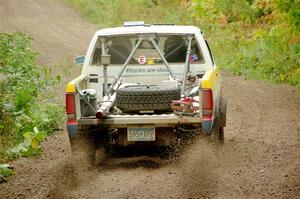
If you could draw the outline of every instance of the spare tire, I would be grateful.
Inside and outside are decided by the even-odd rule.
[[[179,87],[175,86],[168,86],[146,85],[133,85],[135,86],[130,86],[118,89],[116,92],[116,106],[124,112],[135,112],[148,110],[161,111],[171,111],[171,101],[180,99],[180,91]]]

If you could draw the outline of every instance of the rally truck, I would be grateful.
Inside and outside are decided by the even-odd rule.
[[[135,146],[139,147],[158,146],[168,146],[177,145],[180,135],[187,134],[197,131],[209,136],[217,142],[222,142],[224,138],[224,128],[226,124],[226,100],[222,97],[220,71],[216,65],[211,51],[202,31],[198,27],[190,26],[183,26],[168,24],[146,24],[142,22],[125,22],[123,27],[101,29],[94,34],[85,56],[79,56],[74,59],[77,64],[83,64],[81,75],[67,84],[66,89],[67,130],[71,141],[72,149],[79,143],[89,146],[93,149],[88,152],[93,153],[100,147],[104,147],[107,152],[113,147],[124,147]]]

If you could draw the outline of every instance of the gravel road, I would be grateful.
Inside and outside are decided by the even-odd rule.
[[[223,93],[228,99],[228,122],[225,131],[225,143],[221,145],[215,145],[203,136],[197,136],[187,147],[174,157],[168,158],[163,158],[156,156],[109,157],[105,164],[91,170],[86,169],[77,175],[71,163],[70,147],[65,129],[57,132],[43,143],[43,155],[39,158],[22,158],[10,163],[15,167],[17,172],[15,176],[9,178],[9,182],[0,184],[0,198],[300,198],[300,95],[296,89],[286,85],[276,85],[260,81],[244,79],[223,71]],[[56,0],[0,0],[0,30],[5,32],[18,31],[25,31],[34,38],[34,46],[40,53],[40,63],[55,64],[57,60],[52,57],[69,58],[84,50],[96,27],[85,22],[70,8],[63,2]]]

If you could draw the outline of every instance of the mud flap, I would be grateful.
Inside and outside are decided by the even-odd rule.
[[[67,127],[67,131],[70,138],[74,138],[76,135],[78,131],[78,127],[77,124],[68,124]]]
[[[206,118],[202,120],[202,132],[205,134],[211,134],[212,124],[212,120],[211,118],[207,118],[206,120]]]

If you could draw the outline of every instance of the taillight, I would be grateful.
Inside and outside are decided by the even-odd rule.
[[[76,109],[75,98],[75,94],[73,93],[67,93],[66,96],[66,109],[67,117],[68,121],[76,120]]]
[[[203,115],[212,115],[213,109],[213,94],[211,89],[204,89],[202,93],[203,93],[202,96],[202,105]]]

